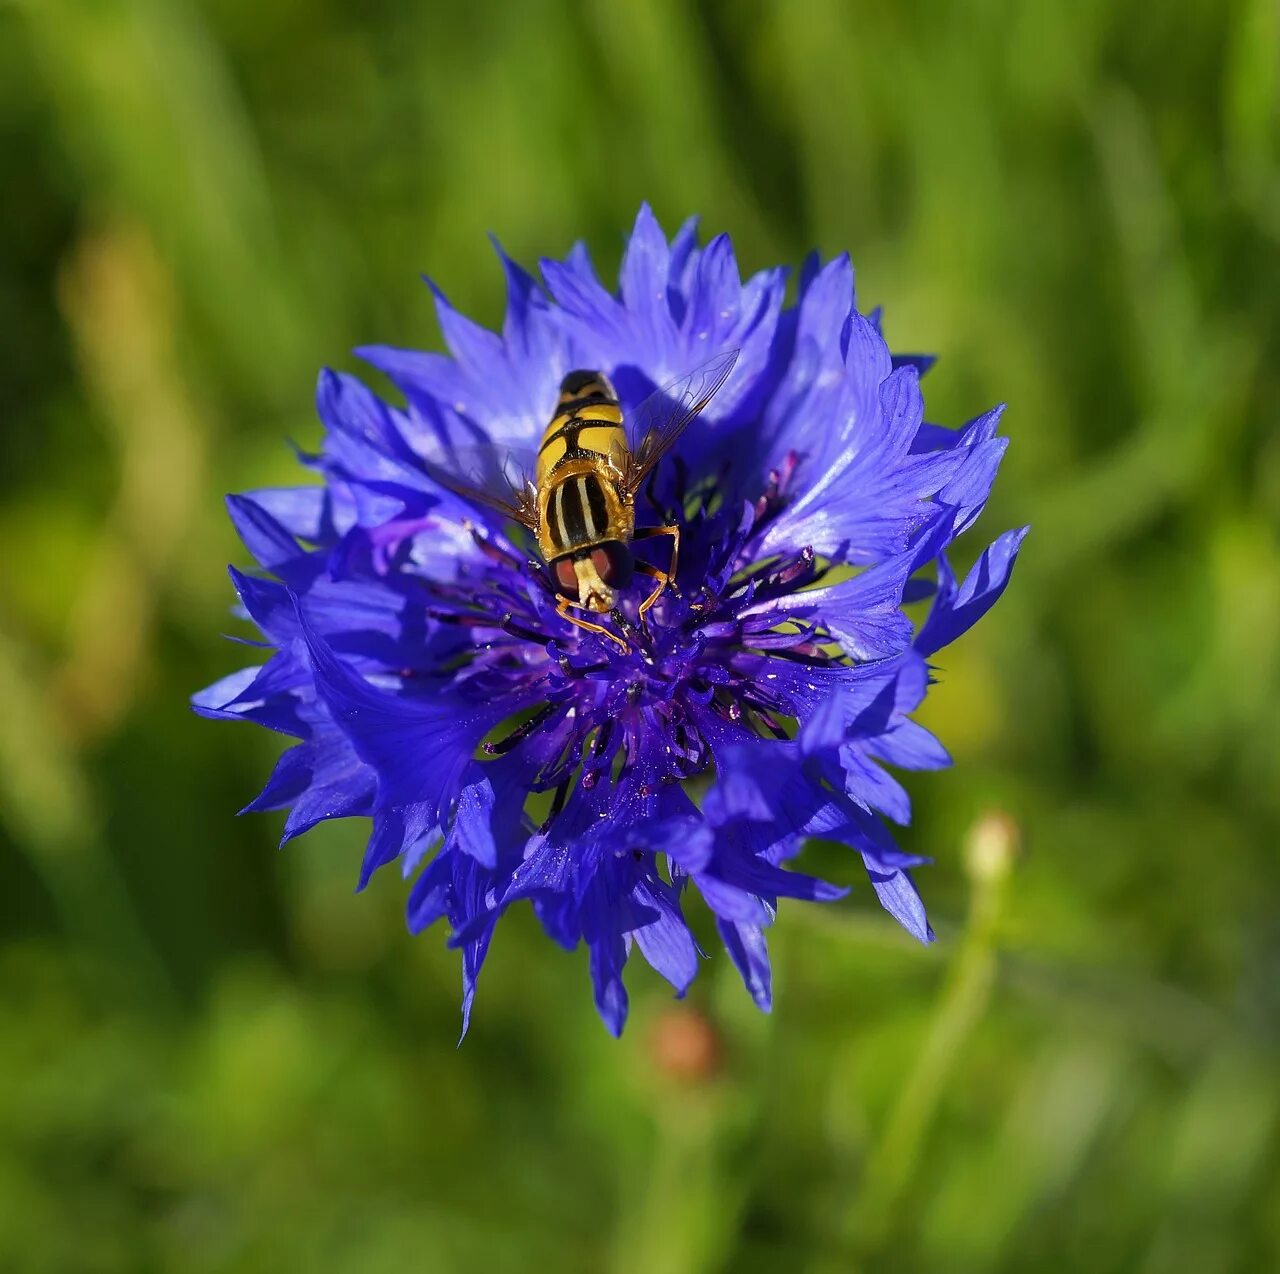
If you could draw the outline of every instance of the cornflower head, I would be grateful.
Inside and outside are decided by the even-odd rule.
[[[230,572],[243,609],[272,649],[265,663],[230,674],[192,699],[206,717],[252,721],[296,739],[249,810],[287,809],[285,842],[327,818],[372,820],[358,883],[393,861],[412,879],[407,922],[415,933],[443,919],[463,960],[463,1032],[496,923],[511,906],[528,901],[549,937],[569,950],[585,943],[598,1013],[616,1035],[628,1014],[623,969],[633,947],[683,996],[703,955],[682,913],[691,891],[700,894],[757,1005],[772,1004],[766,936],[782,896],[830,902],[847,890],[787,866],[809,837],[844,843],[858,855],[883,906],[921,942],[933,939],[910,870],[926,860],[899,848],[886,822],[909,822],[909,796],[888,769],[934,769],[950,763],[940,741],[912,719],[930,684],[930,658],[979,619],[1004,591],[1026,528],[1001,534],[959,583],[945,553],[982,511],[1005,447],[997,407],[955,431],[924,423],[920,379],[931,359],[890,354],[876,315],[858,312],[848,258],[805,262],[790,306],[784,268],[742,279],[727,235],[700,246],[693,220],[669,240],[644,206],[627,243],[616,293],[601,285],[583,247],[541,265],[542,285],[500,251],[509,297],[501,333],[479,327],[434,293],[448,355],[374,346],[357,351],[404,396],[392,406],[348,374],[322,372],[316,402],[326,432],[320,454],[302,457],[320,483],[229,497],[229,513],[258,569]],[[550,481],[530,459],[515,486],[485,488],[481,473],[509,475],[537,450],[557,410],[587,379],[575,369],[596,372],[596,405],[615,393],[621,415],[658,422],[615,448],[601,479],[628,502],[641,576],[608,592],[611,610],[564,605],[574,578],[547,561],[548,518],[603,526],[584,486],[574,507],[538,504]],[[633,491],[621,474],[654,436],[665,448]],[[902,605],[930,597],[932,607],[915,630]],[[671,527],[679,528],[674,579],[661,548]],[[577,451],[599,458],[585,433]]]

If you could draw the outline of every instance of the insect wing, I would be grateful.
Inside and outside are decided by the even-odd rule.
[[[538,525],[537,504],[533,485],[528,476],[532,471],[532,458],[527,462],[522,455],[506,447],[491,445],[452,449],[439,460],[424,460],[424,465],[430,477],[442,487],[472,504],[490,509],[535,531]]]
[[[634,494],[662,457],[675,443],[694,418],[706,407],[723,385],[736,363],[740,351],[734,349],[711,359],[683,378],[651,394],[627,419],[631,453],[624,480],[628,493]]]

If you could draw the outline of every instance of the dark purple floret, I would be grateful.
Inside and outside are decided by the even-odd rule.
[[[930,683],[928,659],[986,612],[1006,586],[1024,531],[1001,535],[958,584],[944,553],[981,512],[1004,449],[996,409],[955,432],[924,424],[919,378],[929,359],[890,356],[875,317],[857,312],[848,259],[805,265],[795,305],[784,306],[785,272],[773,269],[742,282],[725,235],[700,248],[691,222],[670,243],[644,207],[627,246],[616,295],[600,285],[583,248],[541,266],[546,291],[504,255],[510,302],[501,334],[479,328],[435,295],[449,355],[375,347],[361,353],[399,388],[406,405],[392,407],[351,377],[325,371],[317,392],[325,445],[308,461],[322,485],[233,496],[228,509],[259,571],[231,574],[243,608],[273,649],[265,665],[237,672],[194,697],[203,715],[252,720],[296,739],[251,810],[286,808],[285,840],[330,817],[372,818],[360,880],[395,859],[414,880],[407,916],[415,932],[445,917],[464,960],[464,1028],[495,924],[510,905],[527,899],[556,943],[587,946],[597,1006],[610,1031],[620,1032],[628,1006],[621,972],[633,945],[683,995],[701,955],[681,912],[691,884],[713,912],[727,951],[762,1009],[772,994],[764,935],[782,896],[829,901],[846,890],[783,866],[815,835],[856,850],[883,905],[921,941],[932,938],[909,869],[924,860],[899,850],[882,819],[909,822],[907,793],[885,767],[926,770],[950,763],[939,741],[911,719]],[[739,350],[733,374],[636,501],[638,525],[681,524],[679,576],[642,620],[643,579],[624,593],[618,621],[627,647],[570,625],[557,614],[554,582],[520,529],[439,485],[430,475],[465,449],[493,443],[517,456],[536,446],[566,370],[597,367],[613,378],[625,409],[722,351]],[[901,607],[930,595],[933,607],[917,633]],[[638,557],[664,552],[645,540],[632,546]]]

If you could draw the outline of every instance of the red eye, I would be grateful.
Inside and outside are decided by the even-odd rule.
[[[592,563],[603,582],[612,588],[623,589],[630,583],[634,567],[634,560],[628,547],[619,541],[609,541],[593,548],[590,555]]]
[[[602,547],[596,547],[591,552],[590,557],[593,564],[602,581],[607,584],[612,584],[613,563],[608,552]]]
[[[565,557],[557,560],[554,564],[554,572],[556,581],[561,593],[568,597],[576,599],[579,594],[577,578],[571,558]]]

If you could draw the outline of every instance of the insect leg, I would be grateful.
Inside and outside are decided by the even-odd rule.
[[[593,632],[604,636],[619,646],[625,654],[630,649],[624,640],[603,626],[579,617],[569,613],[569,608],[575,605],[566,598],[561,597],[557,602],[556,610],[561,617],[571,623],[587,631]]]
[[[641,528],[634,533],[633,539],[645,539],[663,535],[670,536],[672,540],[672,549],[670,566],[666,573],[643,562],[636,562],[636,569],[642,573],[653,577],[658,581],[653,590],[639,608],[639,614],[642,619],[668,585],[672,585],[677,573],[680,536],[680,528],[677,523],[661,527]]]

